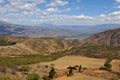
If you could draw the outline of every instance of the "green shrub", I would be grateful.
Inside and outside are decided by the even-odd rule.
[[[89,69],[85,67],[81,68],[84,70],[82,71]]]
[[[8,67],[12,66],[25,65],[37,63],[41,62],[52,61],[53,60],[53,56],[49,55],[49,56],[40,55],[34,54],[36,55],[21,55],[14,57],[4,57],[0,56],[0,66],[10,66]],[[56,55],[55,53],[54,55]]]
[[[29,72],[29,71],[31,68],[29,66],[25,65],[26,66],[22,66],[20,69],[20,71],[22,71]]]
[[[69,71],[67,74],[68,77],[73,75],[73,70],[76,68],[74,67],[69,66],[69,67],[66,68],[70,70]]]
[[[47,76],[51,79],[53,79],[56,73],[56,72],[54,67],[52,67],[49,73],[49,76]]]
[[[4,46],[11,45],[15,45],[17,43],[15,42],[3,40],[0,39],[0,46]]]
[[[80,65],[78,69],[78,72],[82,72],[82,65]]]
[[[119,80],[116,78],[111,78],[108,80]]]
[[[119,73],[117,75],[120,79],[120,73]]]
[[[103,66],[104,67],[100,67],[100,71],[101,70],[111,71],[112,70],[108,68]]]
[[[0,80],[14,80],[9,78],[10,77],[6,77],[2,76],[1,78],[0,76]]]
[[[0,66],[0,72],[4,73],[5,75],[7,68],[4,66]]]
[[[28,80],[39,80],[39,78],[40,78],[38,74],[34,73],[30,73],[32,74],[28,74]]]
[[[101,69],[99,70],[104,70],[111,71],[112,65],[109,63],[113,60],[109,58],[108,58],[104,64],[104,66],[99,68]]]
[[[106,62],[105,62],[104,66],[109,69],[113,66],[109,63],[107,62]]]

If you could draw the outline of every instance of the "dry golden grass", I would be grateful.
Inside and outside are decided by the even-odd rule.
[[[19,43],[19,39],[15,39],[16,44],[14,45],[0,46],[0,55],[4,56],[17,55],[22,55],[29,54],[27,55],[34,54],[45,54],[52,53],[56,52],[63,51],[74,45],[75,44],[73,44],[69,41],[65,40],[61,40],[53,38],[28,38],[21,40],[23,38],[20,38],[20,42]],[[10,38],[12,39],[8,39],[9,40],[13,39],[11,40],[14,41],[14,39]]]
[[[104,65],[105,59],[90,58],[81,56],[66,56],[61,58],[60,58],[54,61],[48,62],[44,62],[28,65],[31,67],[31,71],[30,69],[29,73],[35,73],[39,74],[42,79],[43,74],[44,75],[48,75],[49,72],[51,68],[50,67],[51,64],[54,64],[57,72],[57,77],[59,77],[54,79],[57,80],[103,80],[108,77],[110,76],[111,79],[112,74],[114,77],[114,74],[109,72],[99,70],[100,67]],[[66,75],[66,71],[69,71],[66,68],[69,66],[74,66],[77,65],[82,65],[84,67],[88,68],[88,70],[86,70],[82,73],[78,73],[77,71],[74,71],[74,75],[70,77],[67,77]],[[17,75],[8,74],[8,75],[16,80],[26,80],[25,77],[25,75],[20,72],[17,71]],[[120,68],[119,63],[120,65],[120,60],[114,60],[113,59],[112,64],[113,68],[112,66],[113,71],[118,72],[120,72]],[[47,68],[44,66],[48,65],[49,67]],[[0,74],[0,76],[4,75],[5,74]]]
[[[56,69],[64,70],[69,66],[82,65],[82,66],[87,68],[91,70],[91,69],[95,70],[93,69],[99,69],[100,67],[104,65],[105,59],[90,58],[86,57],[78,56],[67,56],[60,58],[57,60],[50,62],[39,63],[42,65],[47,65],[54,64]],[[104,80],[105,77],[102,77],[103,76],[107,74],[108,73],[103,74],[102,76],[102,73],[104,73],[104,71],[98,70],[97,71],[96,73],[96,70],[92,72],[95,74],[95,73],[99,75],[95,76],[96,75],[92,76],[83,74],[75,73],[74,74],[72,77],[67,77],[65,76],[56,78],[55,80]],[[120,65],[120,60],[113,60],[111,64],[112,64],[113,68],[112,66],[112,70],[116,72],[120,72],[120,68],[119,63]],[[101,75],[101,77],[97,77],[98,76],[100,76]],[[112,76],[112,73],[111,74]]]
[[[112,70],[116,72],[120,72],[120,60],[114,60],[111,62],[112,66]]]
[[[95,77],[82,74],[79,74],[77,73],[72,76],[70,77],[65,76],[54,79],[55,80],[103,80],[105,79]]]
[[[58,59],[58,60],[50,62],[40,63],[46,65],[55,64],[55,67],[58,69],[65,69],[69,66],[82,65],[83,67],[87,67],[89,69],[99,68],[104,64],[105,60],[103,59],[91,58],[79,56],[67,56],[63,57]]]
[[[55,68],[60,69],[65,69],[69,66],[82,65],[84,67],[89,68],[87,69],[92,69],[99,68],[104,65],[105,59],[91,58],[80,56],[67,56],[60,58],[57,60],[50,62],[44,62],[40,64],[47,65],[54,64],[55,66]],[[113,71],[120,72],[120,60],[113,60],[111,63],[113,67],[112,68]]]

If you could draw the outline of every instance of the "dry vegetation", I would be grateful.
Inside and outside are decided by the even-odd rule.
[[[63,39],[55,39],[55,38],[22,38],[22,37],[12,37],[12,36],[0,36],[0,40],[4,41],[4,43],[1,43],[2,45],[0,45],[0,54],[1,56],[16,56],[16,55],[26,55],[29,54],[30,55],[30,54],[44,54],[45,55],[45,54],[50,54],[50,53],[53,53],[58,51],[63,51],[75,45],[72,41],[69,41],[69,40],[63,40]],[[9,44],[8,43],[5,43],[5,41],[10,43]],[[15,42],[15,44],[13,44],[12,42]],[[13,45],[9,45],[9,44],[13,44]],[[7,46],[6,44],[8,44]],[[5,44],[3,45],[3,44]],[[11,43],[10,42],[11,42]],[[4,46],[5,45],[5,46]]]
[[[31,75],[37,76],[38,79],[40,76],[40,80],[44,77],[48,77],[49,73],[54,66],[56,72],[57,72],[54,77],[54,80],[119,80],[120,76],[120,46],[116,46],[100,45],[85,45],[81,46],[77,40],[67,40],[51,38],[23,38],[17,37],[1,36],[2,40],[6,40],[2,42],[0,46],[0,80],[39,80],[37,79],[30,79],[31,77]],[[110,63],[112,66],[112,71],[100,70],[101,67],[105,67],[104,63],[107,61],[104,59],[108,58],[109,57],[114,60]],[[73,70],[73,74],[70,76],[68,76],[68,74],[70,70],[69,68],[74,68],[72,67],[76,68]],[[80,64],[82,68],[82,72],[81,70],[79,73],[78,68],[74,67],[76,66],[80,68]],[[11,44],[11,40],[13,42],[15,42],[15,44]]]
[[[6,80],[23,80],[28,80],[28,76],[26,75],[33,73],[37,73],[40,77],[41,79],[44,75],[48,75],[49,72],[51,68],[51,66],[54,66],[57,73],[55,76],[55,80],[62,80],[60,79],[67,80],[90,80],[88,79],[97,80],[109,80],[111,78],[116,78],[116,80],[118,80],[117,74],[114,73],[120,73],[120,60],[113,60],[111,63],[113,67],[112,68],[112,72],[107,71],[99,70],[100,67],[104,65],[105,59],[90,58],[82,56],[68,56],[62,57],[54,61],[51,61],[49,60],[54,60],[55,58],[51,56],[45,57],[46,56],[34,55],[30,55],[32,56],[25,55],[27,56],[15,57],[6,57],[0,58],[1,60],[1,64],[4,65],[0,67],[0,74],[1,76],[4,75],[3,77],[6,78],[10,78]],[[71,66],[75,66],[76,65],[82,65],[82,67],[87,68],[86,70],[80,73],[77,72],[79,71],[74,71],[74,75],[70,77],[67,77],[67,74],[66,74],[68,71],[67,67]],[[50,61],[50,62],[44,62],[42,61]],[[24,63],[24,68],[23,66]],[[11,61],[13,62],[10,62]],[[38,63],[39,62],[41,63]],[[7,64],[4,64],[5,63]]]
[[[100,78],[95,77],[82,74],[77,73],[75,74],[74,75],[70,77],[64,76],[54,79],[56,80],[105,80]]]
[[[35,70],[38,74],[40,71],[39,67],[37,70],[37,65],[41,65],[42,66],[54,64],[58,74],[56,75],[60,77],[54,79],[57,80],[84,80],[82,79],[87,80],[106,80],[106,79],[108,80],[113,77],[118,78],[116,74],[106,71],[99,70],[100,67],[104,65],[105,59],[90,58],[81,56],[67,56],[60,58],[57,60],[49,62],[43,62],[38,64],[38,63],[30,66],[33,67],[33,71],[35,68]],[[82,66],[87,68],[87,70],[85,70],[85,71],[81,73],[75,72],[73,76],[69,77],[66,76],[67,68],[69,66],[74,66],[77,65],[82,65]],[[114,72],[120,72],[120,66],[119,68],[120,60],[113,60],[112,63],[112,67],[113,65],[112,70]],[[48,70],[49,72],[48,68],[47,71],[43,68],[42,68],[42,71],[47,73]]]
[[[104,64],[105,60],[103,59],[90,58],[81,56],[67,56],[63,57],[58,59],[58,60],[46,63],[47,62],[43,63],[40,63],[46,65],[55,64],[55,68],[61,69],[65,69],[69,66],[82,65],[85,67],[92,69],[97,68],[98,68]]]

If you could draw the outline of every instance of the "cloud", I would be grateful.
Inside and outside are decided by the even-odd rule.
[[[120,11],[116,11],[111,13],[110,13],[107,15],[103,14],[97,17],[96,19],[98,22],[98,20],[103,23],[110,24],[119,24],[120,20]]]
[[[63,25],[89,25],[104,24],[119,24],[120,20],[120,11],[116,11],[108,14],[106,15],[107,14],[102,14],[95,17],[88,16],[84,15],[70,15],[72,16],[68,15],[54,15],[56,14],[48,15],[33,15],[36,13],[29,12],[25,11],[24,13],[20,15],[21,14],[11,14],[4,16],[0,16],[0,19],[4,19],[2,20],[6,21],[4,20],[9,21],[12,23],[29,25],[38,25],[44,23],[48,24]],[[49,8],[45,10],[47,10],[47,11],[51,12],[55,12],[60,9],[53,8]],[[29,15],[31,16],[28,16]]]
[[[16,7],[22,10],[34,10],[32,9],[36,8],[36,4],[32,3],[32,4],[27,3],[22,6],[18,6]]]
[[[58,12],[59,12],[59,9],[57,8],[49,8],[47,9],[42,13],[47,14]]]
[[[113,8],[120,8],[120,0],[115,0],[115,1],[117,4],[118,5]]]
[[[22,15],[26,14],[27,16],[27,14],[30,15],[32,14],[30,13],[34,13],[34,15],[41,14],[42,14],[42,13],[41,9],[37,7],[37,4],[41,4],[47,2],[44,0],[7,0],[10,2],[4,5],[5,6],[0,7],[0,14],[1,12],[0,17],[2,13],[3,15],[4,13],[4,16],[8,14],[8,15],[11,14],[17,14]]]
[[[56,0],[52,0],[51,3],[46,5],[46,7],[53,7],[60,6],[64,6],[68,4],[68,1]]]
[[[60,10],[59,8],[50,8],[46,9],[44,12],[43,10],[43,14],[47,14],[54,13],[67,12],[71,10],[71,8],[68,8]]]
[[[5,1],[1,0],[0,1],[0,3],[3,3]]]
[[[6,4],[1,7],[0,8],[0,20],[8,21],[12,23],[30,25],[35,25],[45,23],[49,24],[64,25],[87,25],[104,24],[119,24],[120,20],[120,11],[110,12],[112,13],[106,14],[101,14],[95,17],[84,15],[85,14],[80,15],[76,15],[69,13],[72,15],[65,15],[65,12],[72,11],[72,10],[69,6],[65,7],[61,7],[67,5],[69,2],[66,0],[51,0],[50,3],[46,3],[50,1],[44,0],[6,0],[10,2]],[[38,6],[43,4],[47,6],[43,8],[39,7]],[[80,7],[75,7],[75,11],[76,10],[80,9]],[[119,0],[116,0],[116,2],[119,2]],[[76,2],[78,0],[74,1]],[[117,8],[119,8],[118,6]]]
[[[54,9],[54,7],[50,7],[46,9],[40,9],[40,7],[38,7],[38,4],[42,4],[48,2],[45,0],[8,0],[9,4],[4,5],[1,9],[0,7],[0,13],[4,14],[7,13],[7,14],[11,13],[9,14],[14,13],[14,15],[16,11],[17,14],[28,15],[26,14],[31,15],[33,15],[30,13],[34,13],[34,15],[39,15],[44,14],[42,15],[54,13],[66,12],[71,10],[71,8],[67,8],[60,10],[59,8],[55,7]],[[54,0],[56,6],[58,5],[62,6],[68,3],[67,1],[58,0]]]
[[[117,11],[110,13],[109,16],[113,16],[116,17],[114,16],[120,17],[120,11]]]
[[[116,8],[120,8],[120,5],[116,6],[114,7]]]
[[[14,3],[18,4],[25,3],[32,3],[39,4],[46,3],[46,0],[8,0],[9,3]]]
[[[40,20],[36,20],[36,23],[39,23],[37,22],[42,23],[50,23],[51,24],[62,25],[60,24],[65,25],[89,25],[104,24],[119,24],[120,20],[120,11],[117,11],[110,13],[107,15],[103,14],[96,16],[98,17],[93,17],[82,15],[75,16],[61,15],[55,15],[43,16]]]
[[[114,0],[119,3],[120,3],[120,0]]]
[[[9,0],[10,5],[9,3],[9,5],[15,8],[23,10],[33,10],[31,9],[36,8],[37,4],[41,4],[47,2],[44,0]]]

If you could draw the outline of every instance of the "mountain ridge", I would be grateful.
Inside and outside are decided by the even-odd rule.
[[[58,25],[48,25],[42,26],[44,25],[38,26],[28,26],[13,24],[1,21],[0,22],[0,34],[6,34],[14,36],[31,37],[33,38],[38,37],[49,37],[64,38],[77,38],[90,36],[99,32],[100,32],[111,29],[116,28],[120,28],[120,24],[105,24],[101,25],[85,26],[74,26]]]
[[[89,37],[85,39],[80,40],[78,39],[66,39],[48,38],[37,38],[21,37],[17,37],[5,35],[1,35],[0,38],[1,39],[11,42],[10,41],[16,42],[16,44],[12,45],[4,46],[0,46],[0,55],[5,56],[9,56],[24,55],[37,54],[44,55],[48,55],[54,53],[58,55],[80,55],[84,56],[102,58],[107,56],[105,55],[113,55],[113,58],[115,58],[119,59],[120,43],[120,28],[116,28],[118,29],[114,29],[98,33],[99,34],[94,34],[94,35]],[[112,41],[112,45],[111,43]],[[114,51],[114,55],[113,53]]]
[[[94,35],[89,37],[86,39],[84,44],[91,45],[109,45],[120,46],[120,28],[116,28],[118,29],[113,29],[102,32],[95,34]]]
[[[77,44],[72,42],[74,41],[61,39],[51,38],[35,38],[23,37],[19,37],[4,35],[0,35],[0,40],[3,40],[7,42],[13,42],[17,43],[13,45],[8,45],[2,46],[4,45],[0,45],[0,55],[5,56],[25,55],[36,54],[45,55],[45,54],[47,55],[52,53],[66,50],[70,48],[75,45]]]

